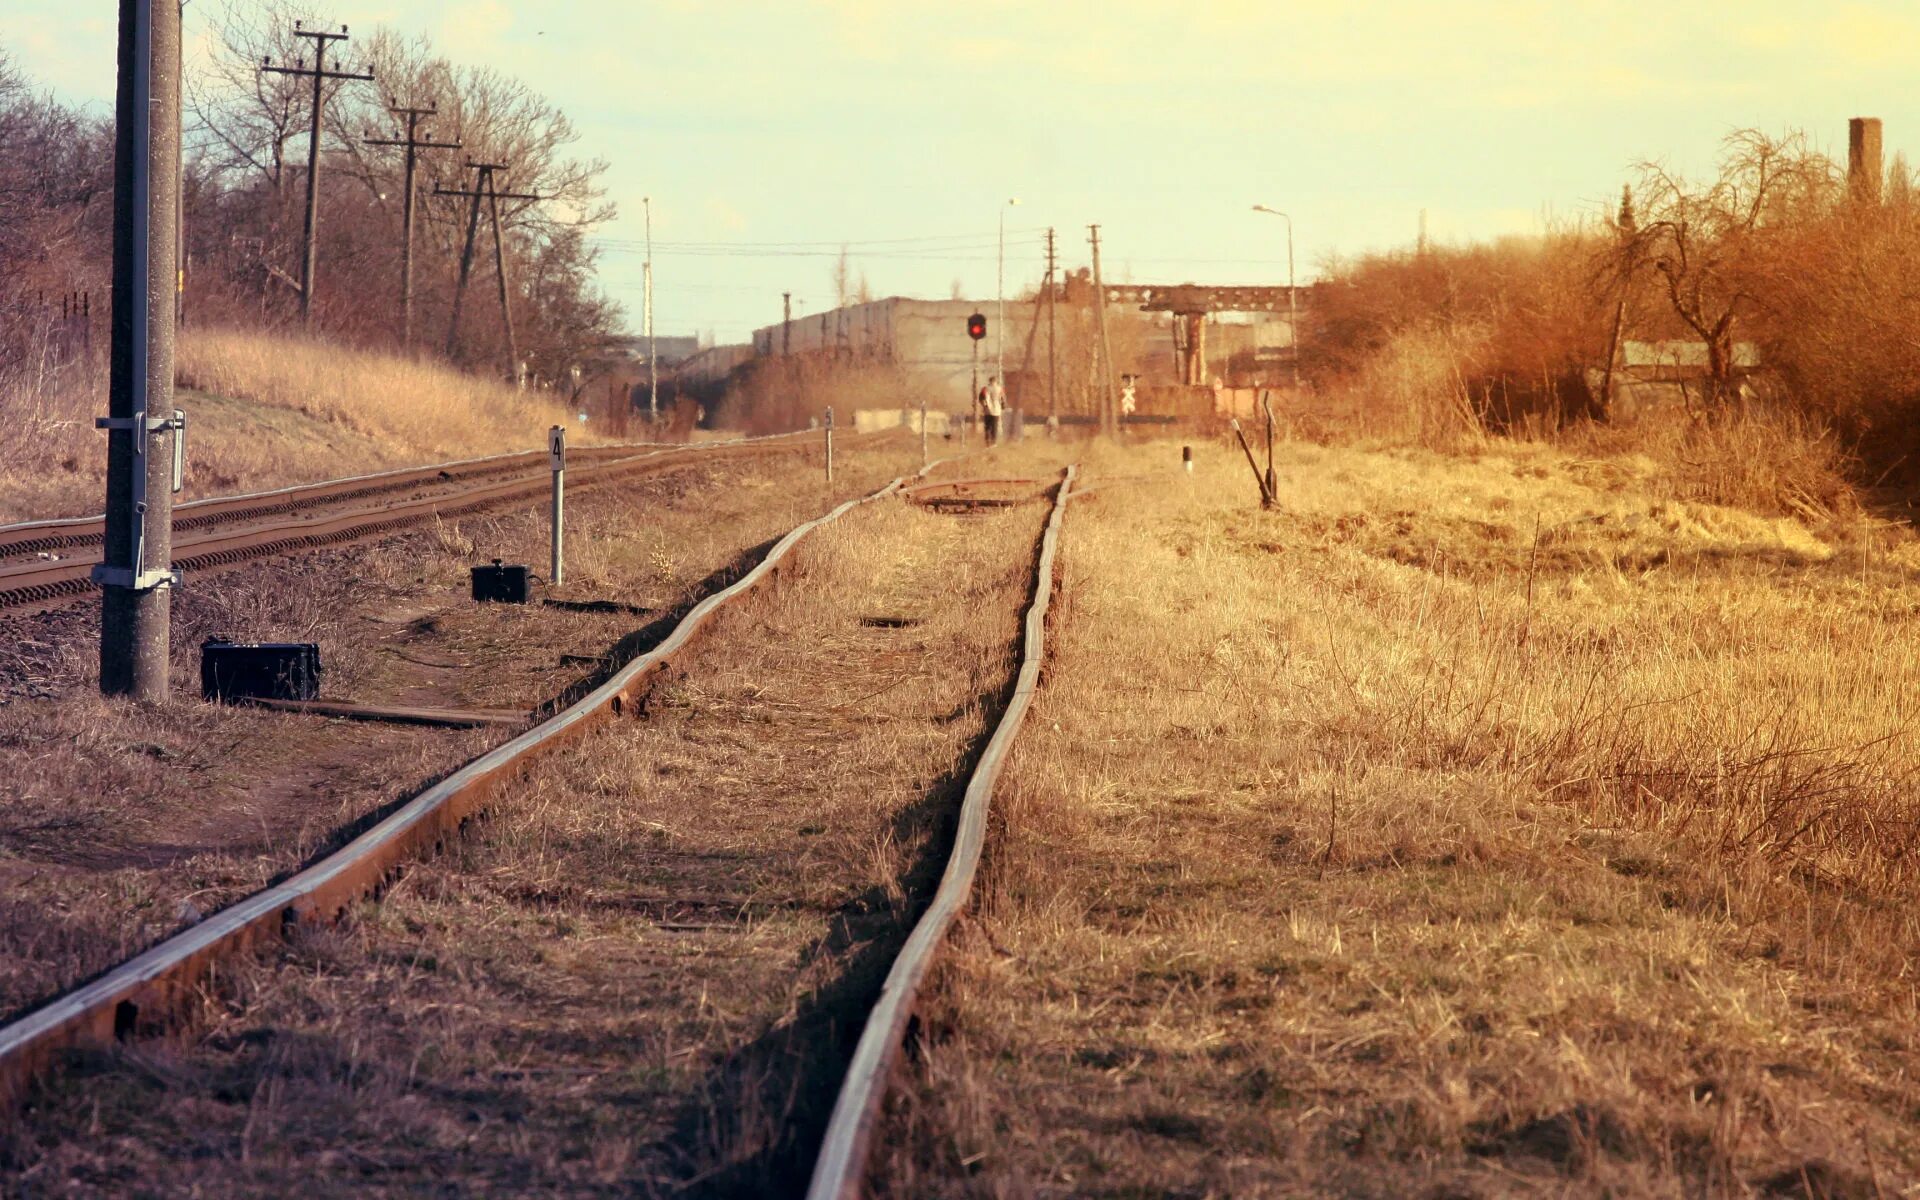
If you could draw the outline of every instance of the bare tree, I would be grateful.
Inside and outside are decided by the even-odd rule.
[[[221,0],[208,18],[213,53],[186,78],[186,109],[195,149],[216,174],[257,180],[276,192],[286,184],[289,146],[305,135],[310,99],[308,84],[296,77],[260,72],[262,62],[297,63],[306,49],[292,34],[296,20],[314,20],[322,4],[283,0]]]
[[[1718,177],[1706,184],[1693,184],[1656,163],[1641,164],[1639,191],[1646,220],[1618,246],[1624,267],[1637,270],[1643,263],[1657,278],[1671,312],[1705,344],[1708,372],[1705,401],[1709,413],[1719,410],[1732,398],[1736,337],[1741,322],[1752,315],[1766,293],[1767,244],[1773,235],[1794,223],[1823,211],[1836,194],[1837,174],[1832,162],[1808,148],[1804,134],[1792,133],[1776,140],[1752,129],[1730,134],[1724,143]]]

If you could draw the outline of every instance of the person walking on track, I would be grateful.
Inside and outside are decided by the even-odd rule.
[[[1001,422],[1005,404],[1005,390],[997,375],[990,378],[987,384],[980,390],[979,401],[983,416],[983,425],[986,444],[990,446],[999,444],[1001,435]]]

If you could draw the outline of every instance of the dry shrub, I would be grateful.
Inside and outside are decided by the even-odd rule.
[[[0,440],[0,521],[13,512],[28,513],[34,506],[24,500],[30,494],[60,496],[76,503],[82,494],[93,496],[100,490],[95,484],[104,465],[104,437],[93,430],[93,417],[105,414],[106,368],[104,357],[90,357],[55,367],[45,360],[27,362],[10,371],[0,371],[0,416],[10,433]]]
[[[1659,490],[1681,499],[1740,508],[1775,515],[1792,515],[1820,523],[1857,518],[1862,509],[1855,485],[1860,463],[1830,424],[1780,403],[1752,403],[1711,422],[1675,412],[1664,419],[1645,419],[1628,428],[1589,426],[1569,441],[1572,446],[1613,453],[1638,453],[1658,464]]]
[[[1584,226],[1567,226],[1536,237],[1507,237],[1492,243],[1372,255],[1333,267],[1333,280],[1316,291],[1314,327],[1306,346],[1315,375],[1327,381],[1356,376],[1404,335],[1434,330],[1459,341],[1461,377],[1475,395],[1491,394],[1495,380],[1530,386],[1530,381],[1557,378],[1603,358],[1608,329],[1605,299],[1590,278],[1600,231]],[[1485,410],[1508,420],[1496,404]]]
[[[1911,333],[1920,323],[1920,298],[1908,283],[1920,269],[1920,207],[1908,187],[1901,186],[1884,209],[1839,208],[1825,220],[1802,227],[1776,243],[1769,273],[1768,306],[1760,335],[1765,355],[1801,407],[1838,427],[1876,477],[1885,471],[1906,479],[1915,477],[1920,448],[1914,432],[1916,409],[1920,409],[1920,346]]]
[[[1366,437],[1408,441],[1434,449],[1452,448],[1485,438],[1485,429],[1466,394],[1461,369],[1464,341],[1474,340],[1474,336],[1427,327],[1406,329],[1393,334],[1379,350],[1367,358],[1348,384],[1357,432]]]

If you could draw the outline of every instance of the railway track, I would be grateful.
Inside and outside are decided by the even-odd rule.
[[[957,915],[968,904],[985,845],[987,822],[995,788],[1038,686],[1061,526],[1077,471],[1069,466],[1059,484],[1042,541],[1031,600],[1025,615],[1019,668],[1012,694],[964,790],[955,841],[937,890],[888,973],[879,998],[868,1017],[832,1112],[806,1195],[809,1200],[857,1200],[864,1192],[875,1132],[890,1080],[895,1074],[922,986]]]
[[[800,540],[872,501],[909,492],[909,480],[899,480],[791,530],[745,577],[698,604],[658,647],[622,668],[575,705],[471,763],[412,799],[339,851],[0,1028],[0,1099],[13,1106],[65,1051],[166,1029],[198,999],[202,984],[224,961],[250,953],[307,925],[335,922],[355,900],[378,893],[404,861],[435,853],[508,786],[540,770],[540,762],[597,724],[634,711],[668,663],[692,644],[721,609],[769,579]],[[965,773],[957,827],[938,889],[895,960],[844,1079],[813,1177],[811,1196],[859,1195],[877,1117],[901,1050],[918,992],[957,913],[964,907],[981,857],[994,787],[1038,684],[1060,529],[1075,473],[1069,468],[1050,489],[1052,507],[1022,575],[1024,609],[1019,621],[1017,674],[1008,684],[997,720],[988,713],[980,727],[977,757]],[[983,481],[962,481],[951,491],[970,492]],[[861,624],[883,626],[897,619],[868,617]],[[996,485],[1038,484],[1043,481],[995,480]]]
[[[172,1025],[217,964],[287,936],[306,923],[336,921],[354,901],[375,893],[403,862],[439,849],[508,784],[598,723],[627,714],[669,662],[693,643],[721,608],[767,581],[800,540],[861,506],[894,494],[907,481],[903,478],[790,530],[744,577],[695,605],[661,643],[615,672],[590,693],[551,718],[485,754],[409,800],[345,846],[280,883],[264,889],[0,1027],[0,1103],[11,1109],[62,1050],[105,1044]]]
[[[175,512],[174,567],[184,572],[206,571],[293,552],[373,537],[433,520],[543,495],[550,485],[545,452],[528,452],[390,472],[181,505]],[[0,526],[0,612],[28,612],[75,602],[94,592],[90,570],[101,561],[105,519],[97,516]],[[657,449],[636,445],[582,448],[569,453],[569,484],[574,487],[590,486],[616,478],[716,459],[755,457],[810,445],[800,434]]]

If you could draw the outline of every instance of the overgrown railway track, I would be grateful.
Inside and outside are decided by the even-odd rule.
[[[185,504],[175,511],[174,567],[184,572],[204,571],[298,551],[374,537],[434,520],[542,495],[550,484],[545,452],[528,452],[389,472]],[[92,593],[91,569],[102,560],[103,518],[98,516],[0,526],[0,612],[32,611],[72,603]],[[570,450],[569,483],[575,488],[692,463],[766,455],[811,445],[802,435],[788,435],[649,450],[639,444]]]
[[[761,585],[803,538],[861,505],[893,494],[907,481],[903,478],[790,530],[745,576],[695,605],[661,643],[614,672],[590,693],[549,719],[478,758],[405,803],[348,844],[278,884],[257,893],[0,1027],[0,1102],[11,1106],[62,1049],[107,1043],[171,1023],[208,973],[221,961],[290,934],[304,922],[337,919],[354,900],[374,893],[401,863],[444,844],[506,784],[598,722],[627,713],[670,659],[691,645],[721,607]],[[771,448],[761,443],[734,446],[759,451]]]
[[[922,986],[956,917],[970,902],[973,882],[985,848],[987,824],[994,791],[1039,684],[1060,531],[1076,473],[1070,466],[1056,489],[1052,511],[1041,540],[1031,599],[1025,615],[1018,672],[1011,696],[965,787],[954,843],[937,890],[893,964],[863,1030],[832,1113],[807,1191],[808,1200],[855,1200],[864,1194],[874,1137],[890,1081],[895,1075]]]
[[[659,673],[694,642],[721,608],[768,580],[803,537],[872,501],[908,491],[908,479],[899,480],[791,530],[739,581],[699,602],[660,645],[618,670],[590,694],[544,723],[482,756],[408,801],[340,850],[0,1028],[0,1099],[11,1108],[66,1050],[107,1043],[171,1027],[191,1010],[207,977],[225,960],[253,952],[307,925],[335,922],[357,900],[378,894],[404,861],[431,853],[459,834],[465,823],[517,781],[539,772],[541,762],[597,724],[638,710]],[[1031,560],[1016,655],[1018,665],[997,718],[986,716],[973,763],[957,778],[965,780],[955,832],[938,889],[894,961],[847,1073],[815,1168],[810,1196],[853,1196],[862,1190],[876,1119],[899,1058],[918,993],[956,915],[966,904],[985,844],[988,810],[997,781],[1038,684],[1060,531],[1075,472],[1069,468],[1051,488],[1051,508]]]

